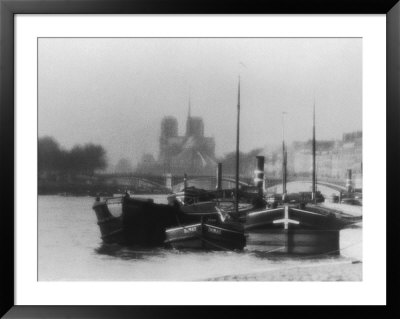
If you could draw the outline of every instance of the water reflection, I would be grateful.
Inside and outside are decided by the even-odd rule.
[[[117,244],[102,244],[93,250],[100,255],[105,255],[122,259],[127,260],[144,260],[148,259],[152,257],[162,257],[166,258],[174,255],[178,256],[188,256],[192,255],[203,256],[211,256],[217,254],[221,255],[225,252],[221,251],[206,251],[191,249],[185,249],[179,250],[171,248],[144,248],[140,246],[124,246]],[[224,253],[244,254],[244,251],[228,251]]]
[[[274,251],[252,251],[248,254],[259,259],[266,259],[272,262],[278,262],[301,261],[326,261],[330,260],[334,261],[335,260],[337,261],[343,259],[342,255],[323,254],[310,255],[292,254],[286,254],[278,253]]]
[[[284,262],[307,261],[327,261],[334,260],[338,261],[344,258],[340,255],[323,254],[313,255],[305,255],[285,254],[274,251],[253,250],[233,251],[205,251],[189,249],[180,250],[165,248],[146,248],[135,246],[123,246],[116,244],[101,244],[98,248],[94,249],[95,253],[125,260],[147,260],[153,257],[162,258],[168,258],[174,255],[177,256],[184,256],[193,257],[198,256],[207,257],[211,257],[215,255],[220,256],[224,255],[245,256],[261,260],[267,260],[271,262]]]
[[[110,256],[126,260],[144,260],[148,259],[152,257],[165,257],[166,253],[164,249],[160,248],[154,249],[147,249],[145,248],[132,246],[132,247],[123,246],[116,244],[102,244],[94,250],[97,254]]]

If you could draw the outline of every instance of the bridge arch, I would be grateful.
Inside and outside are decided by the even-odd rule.
[[[346,187],[342,185],[329,182],[321,181],[317,181],[317,190],[321,192],[325,196],[329,196],[333,194],[338,195],[340,191],[346,191]],[[307,191],[312,191],[312,180],[292,180],[287,182],[287,189],[288,193],[294,192]],[[266,189],[267,193],[282,193],[282,181],[271,184],[267,184]]]
[[[140,176],[128,175],[117,175],[113,176],[111,175],[109,176],[102,177],[101,181],[105,184],[118,186],[124,188],[122,187],[131,188],[136,188],[140,187],[147,188],[166,189],[164,180],[155,179],[155,180],[148,178]]]
[[[208,190],[216,190],[217,181],[216,177],[212,176],[201,176],[197,177],[187,178],[187,186],[192,186],[203,189]],[[222,189],[228,189],[235,188],[236,182],[234,178],[228,177],[222,177]],[[181,191],[183,188],[183,181],[177,183],[172,187],[172,191],[175,192]],[[239,185],[246,186],[251,185],[247,181],[239,180]]]

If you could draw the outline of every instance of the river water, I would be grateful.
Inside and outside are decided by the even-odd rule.
[[[240,278],[245,281],[247,274],[258,274],[270,271],[277,273],[273,280],[285,280],[287,274],[280,275],[284,269],[300,268],[304,270],[290,279],[295,281],[310,280],[344,280],[348,281],[361,280],[361,267],[355,272],[353,267],[349,272],[349,267],[353,262],[362,260],[362,227],[341,230],[340,235],[340,242],[341,252],[339,256],[296,257],[284,256],[274,256],[264,252],[244,250],[243,252],[182,252],[163,248],[151,250],[122,248],[116,245],[106,246],[102,245],[100,233],[92,206],[95,200],[91,197],[38,196],[38,276],[40,281],[187,281],[210,280],[221,278]],[[330,279],[325,275],[326,265],[341,275],[335,279]],[[155,202],[166,202],[166,196],[160,195],[153,195]],[[252,278],[268,278],[252,276]]]

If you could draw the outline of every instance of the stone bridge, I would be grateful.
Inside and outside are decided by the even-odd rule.
[[[98,183],[112,186],[147,189],[154,189],[162,191],[179,191],[183,186],[184,176],[159,175],[143,174],[97,174],[96,179]],[[214,189],[216,186],[216,176],[205,175],[195,176],[187,175],[187,182],[188,186],[195,186],[206,189]],[[317,182],[318,185],[322,185],[334,189],[338,191],[342,190],[346,190],[345,181],[336,179],[320,178]],[[222,188],[235,188],[235,177],[230,175],[224,175],[222,179]],[[266,184],[265,187],[268,188],[282,184],[282,179],[275,177],[265,177]],[[294,176],[288,178],[287,182],[307,182],[311,183],[311,178],[306,176]],[[238,182],[242,185],[254,185],[253,181],[253,177],[247,177],[241,176]]]

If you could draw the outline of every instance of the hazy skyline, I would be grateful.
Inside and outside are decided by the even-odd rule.
[[[39,43],[39,136],[51,135],[63,146],[69,148],[76,144],[91,142],[101,144],[106,148],[110,166],[124,156],[136,164],[144,152],[152,153],[157,158],[161,119],[168,114],[178,118],[180,136],[184,134],[189,96],[191,100],[191,115],[203,117],[206,135],[215,137],[217,157],[235,149],[235,135],[238,75],[241,75],[241,151],[247,152],[252,149],[280,142],[282,137],[282,112],[285,111],[285,135],[287,142],[311,139],[312,111],[314,100],[316,104],[317,139],[340,139],[343,133],[362,129],[362,39],[354,38],[112,38],[99,39],[91,38],[40,38]]]

